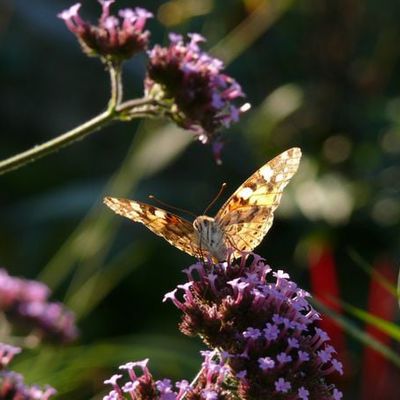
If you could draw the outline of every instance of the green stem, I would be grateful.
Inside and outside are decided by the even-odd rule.
[[[191,387],[194,387],[196,383],[200,377],[203,372],[205,368],[203,367],[201,367],[201,368],[194,378],[193,379],[190,384]],[[212,359],[213,357],[219,353],[218,349],[215,349],[214,348],[213,353],[210,358]],[[180,399],[180,400],[184,400],[186,396],[186,392]]]
[[[108,67],[109,72],[110,76],[111,91],[111,95],[108,107],[108,110],[115,111],[116,107],[122,102],[123,92],[123,88],[121,79],[122,69],[121,64],[110,63]]]
[[[154,117],[154,107],[157,105],[153,99],[145,98],[139,99],[131,100],[115,105],[115,108],[110,108],[106,111],[91,119],[83,124],[40,145],[35,146],[28,150],[6,159],[0,162],[0,175],[20,167],[28,163],[36,160],[60,149],[78,140],[82,139],[86,136],[105,126],[115,120],[123,120],[127,114],[130,120],[148,115]]]

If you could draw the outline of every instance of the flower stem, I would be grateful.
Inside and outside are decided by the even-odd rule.
[[[205,368],[206,367],[202,366],[198,373],[196,375],[193,379],[190,384],[191,387],[195,387],[194,386],[200,377],[203,372]],[[211,356],[210,357],[211,359],[216,355],[219,353],[218,349],[214,349]],[[180,400],[184,400],[187,392],[186,392],[178,399]]]
[[[108,106],[108,111],[114,112],[117,106],[121,103],[123,96],[123,88],[121,79],[122,69],[121,64],[109,63],[108,68],[110,76],[111,91],[111,95],[110,100]]]
[[[156,104],[153,99],[145,98],[130,100],[123,103],[116,104],[112,108],[110,107],[104,112],[100,114],[79,126],[40,145],[35,146],[28,150],[6,159],[0,162],[0,175],[20,167],[28,163],[36,160],[60,149],[78,140],[82,139],[86,136],[105,126],[115,120],[122,120],[126,119],[126,114],[131,119],[137,118],[145,116],[154,117]],[[118,102],[118,94],[116,98]]]

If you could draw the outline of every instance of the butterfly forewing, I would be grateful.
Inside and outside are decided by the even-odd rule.
[[[198,246],[193,226],[190,222],[174,214],[148,204],[127,199],[110,197],[104,197],[104,203],[116,213],[132,220],[143,224],[154,233],[162,237],[179,249],[195,257],[200,257],[201,253]]]
[[[225,203],[218,212],[215,219],[224,231],[228,241],[231,246],[238,251],[252,251],[261,241],[268,231],[272,224],[273,220],[273,214],[280,202],[283,190],[298,169],[302,151],[298,148],[292,148],[282,153],[267,163],[246,180]]]

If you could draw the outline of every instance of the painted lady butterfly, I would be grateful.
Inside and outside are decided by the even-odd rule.
[[[280,202],[283,190],[297,170],[300,162],[301,152],[300,148],[292,148],[277,156],[259,169],[244,182],[223,205],[214,218],[203,215],[197,217],[193,223],[167,211],[148,204],[126,199],[110,197],[104,197],[104,203],[118,214],[143,224],[157,235],[161,236],[177,248],[191,255],[202,259],[210,257],[217,261],[225,261],[231,248],[234,257],[239,257],[242,251],[252,251],[262,240],[272,225],[274,212]]]

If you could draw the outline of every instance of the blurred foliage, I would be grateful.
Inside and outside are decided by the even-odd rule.
[[[198,367],[200,342],[183,337],[176,329],[180,314],[169,304],[160,303],[164,294],[183,281],[181,270],[193,261],[141,227],[116,217],[100,204],[104,194],[145,200],[150,193],[171,204],[200,214],[225,180],[228,184],[226,196],[257,168],[278,153],[292,146],[301,146],[304,155],[300,171],[286,191],[273,228],[258,250],[273,266],[285,268],[303,287],[309,287],[307,264],[309,248],[322,241],[334,249],[342,297],[352,308],[346,330],[354,337],[352,326],[362,333],[362,322],[372,321],[359,311],[366,308],[370,277],[358,268],[348,249],[353,249],[372,265],[383,257],[398,267],[400,239],[400,114],[399,75],[400,3],[395,1],[325,0],[296,1],[292,0],[178,0],[141,2],[117,0],[117,6],[145,6],[157,16],[149,24],[153,43],[166,41],[167,30],[183,33],[198,31],[208,39],[207,47],[228,64],[228,72],[241,83],[253,107],[238,124],[227,131],[222,167],[216,166],[208,148],[191,142],[191,135],[158,121],[111,125],[85,140],[26,167],[0,177],[0,264],[16,275],[42,279],[54,289],[54,299],[65,301],[77,314],[82,335],[78,345],[63,349],[46,347],[19,355],[14,364],[31,381],[47,383],[59,388],[60,398],[87,399],[104,390],[102,383],[124,361],[149,357],[156,376],[191,379]],[[101,63],[83,56],[73,36],[55,15],[75,1],[25,0],[3,0],[0,4],[0,159],[6,158],[78,125],[105,108],[109,96],[108,78]],[[341,385],[352,398],[359,398],[362,346],[348,337],[352,378]],[[126,64],[124,74],[127,97],[140,97],[145,60],[141,56]],[[83,12],[95,20],[100,9],[95,0],[84,2]],[[357,338],[370,347],[372,342]]]

